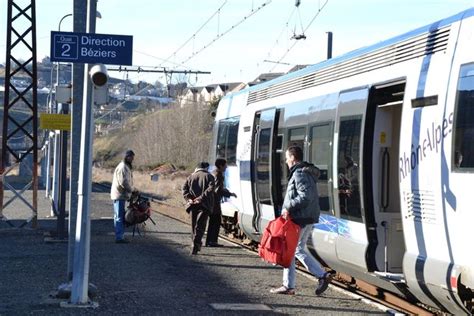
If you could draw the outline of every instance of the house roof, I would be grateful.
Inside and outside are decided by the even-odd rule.
[[[274,79],[282,75],[284,75],[284,73],[262,73],[256,78],[252,81],[247,84],[250,86],[267,81]]]
[[[290,69],[287,73],[290,73],[304,68],[310,65],[296,65]]]
[[[238,86],[244,84],[241,82],[232,82],[228,83],[224,83],[218,84],[218,85],[222,91],[232,91],[238,87]]]

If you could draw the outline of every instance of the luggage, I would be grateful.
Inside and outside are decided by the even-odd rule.
[[[271,263],[280,265],[286,268],[290,266],[295,254],[296,247],[299,239],[299,235],[301,227],[295,223],[290,219],[287,220],[281,217],[279,217],[271,221],[270,221],[265,230],[259,245],[259,256],[264,260]]]
[[[139,196],[141,195],[137,195],[132,197],[125,213],[125,223],[127,227],[142,223],[149,219],[151,220],[151,211],[149,199],[145,197]]]

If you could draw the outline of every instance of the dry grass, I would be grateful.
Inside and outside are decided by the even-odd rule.
[[[160,175],[159,180],[156,182],[151,181],[150,172],[133,171],[134,181],[134,186],[141,192],[152,195],[157,199],[175,207],[184,207],[184,202],[182,195],[181,190],[186,178],[187,174],[180,172],[178,172],[171,174]],[[111,184],[113,177],[113,169],[93,168],[93,180],[94,182]]]

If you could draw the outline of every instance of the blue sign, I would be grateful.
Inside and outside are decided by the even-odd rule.
[[[89,63],[97,63],[119,65],[132,65],[133,36],[86,33],[61,32],[51,31],[51,49],[50,60],[54,62]]]

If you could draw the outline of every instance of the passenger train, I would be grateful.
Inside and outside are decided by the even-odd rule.
[[[225,226],[235,228],[252,240],[258,241],[268,222],[279,215],[286,187],[288,170],[285,164],[285,148],[295,144],[304,148],[304,159],[316,165],[322,171],[318,184],[321,213],[319,223],[314,225],[311,242],[317,256],[330,268],[406,297],[414,297],[420,302],[454,314],[473,312],[474,286],[474,249],[471,245],[469,232],[474,224],[474,209],[470,184],[474,182],[474,8],[399,36],[305,68],[226,96],[220,102],[216,113],[211,158],[227,158],[226,185],[239,196],[222,202]]]

